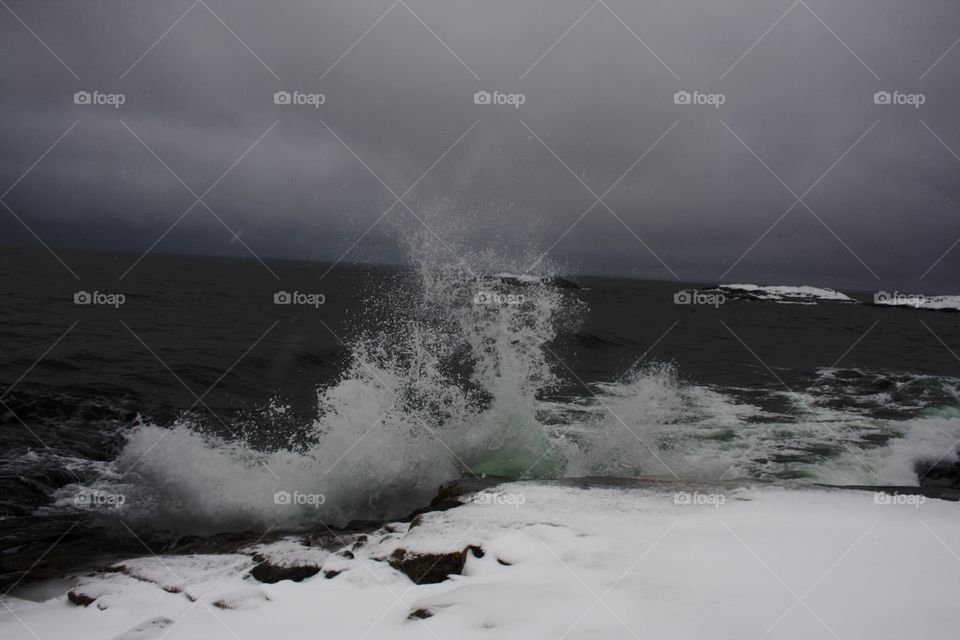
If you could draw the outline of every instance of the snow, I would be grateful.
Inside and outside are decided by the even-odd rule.
[[[864,491],[655,485],[646,488],[527,482],[503,484],[452,510],[425,514],[412,526],[398,523],[369,535],[367,543],[353,548],[354,559],[335,553],[324,557],[344,572],[329,580],[321,573],[302,582],[259,583],[247,576],[254,561],[244,555],[150,556],[130,562],[136,577],[119,572],[83,577],[78,589],[106,594],[106,608],[73,606],[63,595],[40,603],[9,597],[0,608],[0,638],[109,638],[218,639],[316,638],[634,638],[955,638],[955,595],[960,587],[958,504],[901,495],[889,500]],[[464,573],[439,584],[417,585],[382,561],[399,548],[415,554],[458,551],[473,545],[483,547],[483,558],[468,553]],[[294,537],[256,547],[261,554],[299,560],[300,538]],[[408,617],[420,608],[433,614],[424,620]]]
[[[763,286],[752,284],[724,284],[719,286],[720,289],[732,290],[745,292],[759,299],[771,301],[792,303],[801,302],[812,302],[818,300],[844,302],[857,302],[846,295],[829,288],[821,288],[810,286]]]

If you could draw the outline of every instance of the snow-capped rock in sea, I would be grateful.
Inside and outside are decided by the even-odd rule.
[[[857,303],[858,301],[833,289],[809,286],[766,286],[751,284],[721,284],[715,289],[725,294],[728,298],[754,300],[790,304],[814,304],[821,302]]]

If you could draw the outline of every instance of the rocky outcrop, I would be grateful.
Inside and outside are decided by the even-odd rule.
[[[255,554],[254,559],[258,564],[251,570],[250,575],[260,582],[271,584],[286,580],[298,582],[318,574],[321,570],[321,566],[305,565],[294,565],[286,566],[273,563],[261,554]]]
[[[470,546],[460,551],[445,553],[413,553],[401,548],[395,550],[387,560],[391,567],[405,574],[416,584],[431,584],[445,581],[451,575],[461,575],[469,552],[476,557],[483,557],[484,553],[480,547]]]

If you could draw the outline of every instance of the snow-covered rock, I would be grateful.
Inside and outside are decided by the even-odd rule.
[[[792,304],[815,304],[821,301],[849,303],[858,303],[853,298],[829,288],[824,288],[808,286],[764,286],[752,284],[721,284],[717,289],[731,297],[738,297],[756,300]]]

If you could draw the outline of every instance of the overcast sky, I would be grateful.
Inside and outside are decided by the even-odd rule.
[[[402,261],[401,230],[435,224],[440,235],[455,227],[460,240],[514,254],[545,252],[572,273],[602,273],[658,279],[807,283],[873,289],[892,287],[960,294],[960,122],[960,7],[955,0],[729,0],[577,1],[377,0],[253,2],[249,0],[44,2],[6,0],[0,11],[0,193],[0,243],[41,245],[28,228],[50,246],[235,255],[357,261]],[[323,94],[324,104],[274,104],[276,91]],[[477,91],[521,94],[523,104],[474,104]],[[107,101],[119,93],[124,104],[74,104],[78,90]],[[879,91],[906,104],[874,104]]]

